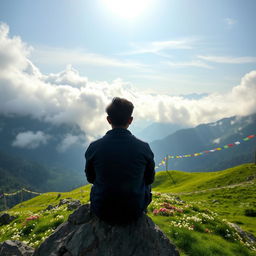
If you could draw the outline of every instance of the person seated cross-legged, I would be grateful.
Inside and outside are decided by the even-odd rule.
[[[108,123],[113,127],[103,137],[91,143],[85,153],[86,163],[85,168],[85,172],[88,182],[93,184],[90,195],[91,211],[101,219],[111,224],[119,224],[132,222],[140,217],[146,210],[152,199],[151,189],[151,185],[154,181],[155,171],[154,155],[150,148],[149,144],[138,139],[127,129],[133,120],[132,114],[134,106],[130,101],[120,98],[114,98],[110,104],[106,109]]]

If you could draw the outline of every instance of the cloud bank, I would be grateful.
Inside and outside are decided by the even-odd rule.
[[[17,147],[30,149],[34,149],[38,147],[47,143],[47,142],[50,138],[50,136],[41,131],[34,132],[30,131],[26,131],[28,132],[24,132],[18,133],[13,143],[12,142],[12,146]]]
[[[117,79],[110,83],[103,81],[91,81],[86,77],[80,76],[79,72],[69,65],[66,70],[61,72],[52,74],[42,74],[38,68],[29,60],[29,55],[32,48],[27,45],[18,37],[9,37],[9,27],[5,24],[0,24],[0,114],[11,115],[9,114],[24,115],[29,115],[40,120],[54,124],[70,123],[79,125],[85,132],[88,140],[91,140],[103,134],[109,127],[106,121],[105,108],[112,98],[116,96],[127,98],[133,102],[135,106],[134,118],[138,121],[145,120],[155,122],[171,122],[186,125],[195,125],[206,122],[212,122],[224,117],[235,115],[247,115],[255,112],[256,94],[256,71],[252,71],[244,75],[241,80],[240,84],[233,87],[233,89],[225,94],[213,93],[199,99],[187,99],[181,96],[173,96],[157,94],[151,94],[139,91],[134,87],[121,79]],[[16,146],[21,145],[25,146],[38,144],[34,143],[30,144],[35,138],[40,138],[40,134],[30,133],[21,134],[15,141]],[[76,138],[68,137],[61,147],[60,145],[60,150],[76,142]],[[37,143],[43,143],[43,133],[41,137]]]
[[[60,152],[64,152],[73,145],[78,143],[82,141],[84,139],[79,136],[77,136],[70,134],[66,134],[64,138],[58,146],[57,149]]]

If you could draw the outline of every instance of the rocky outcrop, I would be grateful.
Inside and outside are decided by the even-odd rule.
[[[80,200],[74,200],[70,202],[67,204],[67,210],[74,210],[81,206],[81,204]]]
[[[1,243],[0,244],[0,255],[3,256],[32,256],[34,252],[34,249],[31,247],[19,241],[13,240],[7,240]]]
[[[17,217],[13,216],[12,216],[7,213],[4,213],[0,215],[0,226],[3,225],[9,224],[11,222]]]
[[[176,248],[148,216],[144,215],[142,216],[136,221],[127,225],[111,225],[104,222],[91,213],[89,204],[80,206],[73,214],[69,216],[68,221],[60,225],[52,235],[50,236],[38,247],[33,256],[116,256],[175,256],[179,254]]]
[[[69,198],[65,199],[61,199],[58,205],[59,206],[66,204],[67,204],[67,209],[70,210],[74,210],[78,208],[80,205],[81,207],[81,204],[80,200],[76,200],[74,199]],[[68,199],[72,199],[70,200]]]
[[[237,224],[233,223],[229,223],[229,225],[235,229],[244,242],[245,242],[249,245],[255,247],[256,245],[256,237],[251,233],[245,231],[240,228]]]
[[[67,210],[74,210],[78,208],[78,207],[82,205],[81,204],[80,200],[70,199],[72,198],[68,198],[64,199],[61,199],[59,203],[59,204],[54,206],[50,204],[51,205],[48,205],[45,209],[45,211],[47,211],[58,208],[58,207],[63,205],[66,204],[67,206]]]

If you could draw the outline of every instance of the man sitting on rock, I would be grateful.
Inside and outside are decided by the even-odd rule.
[[[105,136],[91,143],[85,153],[86,162],[85,171],[87,179],[90,183],[93,183],[90,196],[91,206],[91,211],[101,219],[112,224],[128,223],[135,220],[145,212],[147,207],[152,199],[151,188],[150,184],[153,183],[155,174],[154,167],[155,167],[154,156],[149,146],[149,144],[138,139],[127,129],[133,120],[132,114],[134,106],[128,100],[116,97],[106,109],[108,123],[112,126],[112,130],[108,131]]]

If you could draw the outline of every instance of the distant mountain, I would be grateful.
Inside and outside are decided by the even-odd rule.
[[[178,124],[168,123],[159,123],[155,122],[157,123],[153,123],[142,130],[138,132],[134,132],[134,135],[138,137],[140,139],[148,142],[152,142],[152,141],[161,139],[183,128],[187,128],[186,127]]]
[[[69,124],[55,125],[31,118],[27,116],[0,116],[0,173],[1,177],[0,188],[11,191],[24,186],[44,191],[57,190],[63,191],[86,183],[84,172],[84,167],[85,161],[84,156],[86,141],[84,132],[76,125]],[[179,155],[199,152],[240,140],[248,135],[256,133],[256,114],[248,116],[226,118],[213,123],[203,124],[193,128],[179,129],[179,125],[156,123],[151,125],[138,137],[150,142],[150,137],[156,137],[160,138],[167,133],[170,135],[159,140],[153,141],[151,145],[157,163],[167,154]],[[170,169],[189,171],[206,171],[219,170],[243,163],[253,161],[253,156],[255,148],[255,139],[254,139],[233,148],[216,152],[202,156],[183,159],[170,159],[169,164]]]
[[[0,183],[0,191],[10,192],[20,188],[25,187],[32,190],[40,192],[53,191],[67,191],[69,190],[85,184],[85,176],[83,172],[80,176],[77,172],[69,170],[69,171],[61,169],[54,168],[50,168],[36,162],[30,161],[20,157],[14,157],[0,151],[0,174],[1,178]]]
[[[40,163],[47,166],[59,168],[61,169],[72,170],[79,172],[83,171],[85,160],[84,161],[85,143],[85,134],[77,125],[69,124],[54,125],[50,123],[45,122],[26,116],[2,116],[0,118],[0,150],[9,154]]]
[[[168,154],[173,155],[191,154],[218,147],[237,141],[241,141],[241,139],[249,135],[256,133],[256,114],[242,117],[235,117],[225,118],[215,122],[206,124],[202,124],[194,128],[184,129],[178,131],[160,140],[155,141],[150,144],[155,155],[156,164]],[[208,171],[219,170],[243,163],[252,162],[253,160],[255,149],[255,139],[252,140],[235,147],[196,157],[177,159],[169,159],[169,169],[188,171]]]
[[[0,193],[11,193],[21,189],[22,188],[38,192],[57,191],[68,191],[72,189],[76,188],[82,185],[86,184],[86,179],[84,173],[80,173],[70,170],[60,169],[47,167],[41,164],[31,161],[25,159],[20,157],[11,156],[7,154],[0,151]],[[8,197],[8,205],[14,205],[20,202],[20,193],[15,196]],[[28,199],[35,195],[24,193],[23,199]],[[2,204],[4,202],[0,202],[0,209]]]
[[[85,161],[84,157],[85,145],[85,134],[78,126],[69,124],[55,125],[48,123],[26,116],[0,116],[0,192],[11,192],[24,187],[36,191],[67,191],[76,187],[83,185],[87,183],[84,173],[84,169]]]

